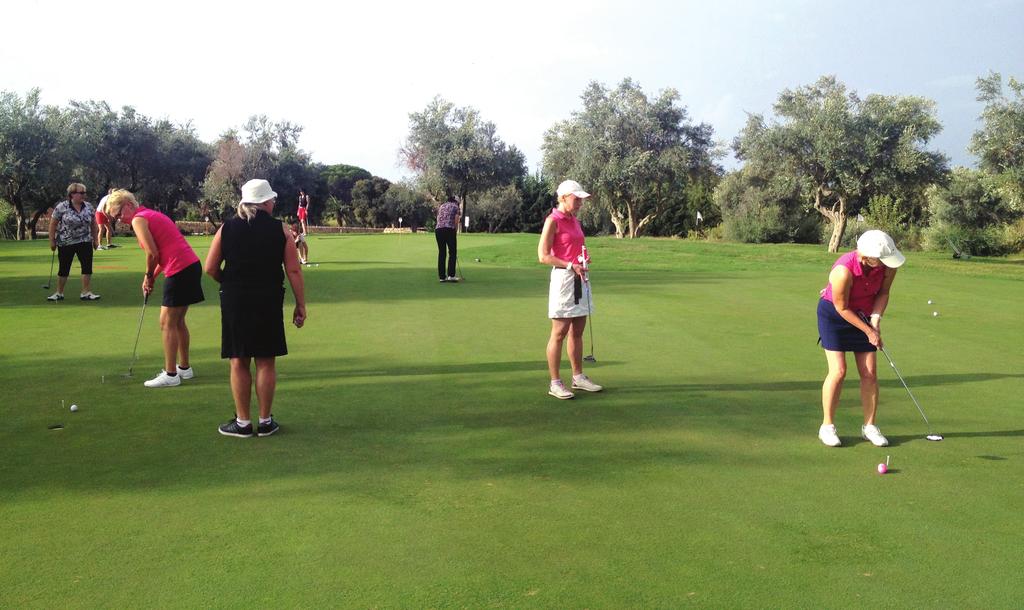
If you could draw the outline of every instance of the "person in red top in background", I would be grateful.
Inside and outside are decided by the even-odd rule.
[[[584,234],[576,216],[588,195],[575,180],[566,180],[557,187],[558,206],[545,220],[538,247],[538,262],[552,266],[550,278],[548,315],[552,322],[546,353],[550,377],[549,394],[560,399],[572,399],[574,395],[561,381],[559,370],[563,341],[568,336],[568,354],[573,374],[572,388],[592,392],[602,391],[602,386],[595,384],[583,373],[582,358],[584,328],[592,306],[590,288],[583,263]],[[581,287],[582,296],[577,294],[577,284]]]
[[[185,319],[189,306],[205,300],[201,285],[202,269],[199,259],[170,218],[160,212],[140,206],[132,193],[118,188],[107,197],[107,213],[113,218],[118,218],[123,222],[130,222],[140,245],[146,252],[146,272],[141,287],[147,300],[153,289],[155,276],[163,273],[165,277],[160,319],[165,359],[164,368],[156,377],[143,383],[147,387],[168,387],[180,385],[182,380],[191,380],[195,376],[190,364],[190,334]]]
[[[829,284],[822,290],[817,309],[819,337],[826,356],[829,371],[823,385],[822,396],[823,422],[819,429],[819,438],[825,446],[835,447],[841,445],[833,420],[846,372],[846,352],[854,351],[860,379],[860,390],[864,419],[861,436],[876,446],[887,446],[888,442],[875,424],[878,394],[876,349],[883,345],[880,333],[880,320],[889,302],[889,292],[898,268],[906,261],[890,236],[880,230],[868,230],[858,239],[857,249],[841,256],[834,264],[829,275]]]
[[[298,208],[297,213],[301,226],[301,231],[302,235],[307,235],[307,222],[309,202],[309,196],[305,193],[304,189],[301,189],[298,197]]]

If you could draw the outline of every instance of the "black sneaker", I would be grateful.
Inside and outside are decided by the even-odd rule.
[[[239,425],[236,418],[233,417],[230,421],[218,427],[219,434],[241,438],[248,438],[253,436],[253,428],[251,423],[244,427]]]
[[[279,430],[279,424],[271,417],[270,421],[266,423],[259,423],[257,429],[257,435],[260,437],[266,437],[273,434]]]

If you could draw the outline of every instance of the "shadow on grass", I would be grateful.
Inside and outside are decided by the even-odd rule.
[[[746,391],[791,392],[821,389],[822,380],[817,379],[808,381],[759,382],[737,383],[688,383],[657,385],[645,385],[632,388],[623,388],[618,391],[625,393],[665,393],[703,391],[707,392],[720,391]],[[904,377],[910,387],[925,386],[940,386],[974,382],[982,382],[1006,379],[1017,379],[1024,378],[1024,373],[965,373],[961,374],[911,376]],[[880,387],[903,390],[902,384],[897,380],[879,380]],[[843,387],[856,389],[857,379],[847,379]]]
[[[1007,438],[1020,437],[1024,436],[1024,429],[1016,430],[1000,430],[973,432],[945,432],[939,431],[945,441],[953,439],[982,438]],[[921,440],[927,442],[936,442],[926,440],[924,432],[919,435],[893,436],[888,436],[891,445],[897,445],[905,442]],[[987,459],[1007,459],[991,456],[977,456]]]

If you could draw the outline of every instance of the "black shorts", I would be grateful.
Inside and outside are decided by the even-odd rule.
[[[65,278],[69,276],[73,260],[77,255],[81,268],[82,275],[91,275],[93,271],[92,267],[93,259],[93,242],[87,241],[63,246],[58,246],[57,255],[58,253],[59,266],[57,275]]]
[[[201,302],[205,299],[201,284],[202,272],[202,265],[197,261],[172,276],[166,277],[164,283],[162,305],[168,307],[179,307],[186,306]]]

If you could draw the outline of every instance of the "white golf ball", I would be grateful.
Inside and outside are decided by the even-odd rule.
[[[933,304],[933,300],[929,299],[927,303],[929,304]]]
[[[76,404],[72,404],[70,407],[70,411],[72,412],[76,412],[78,410],[78,406]]]
[[[935,317],[939,316],[939,313],[937,311],[933,311],[933,317]]]

